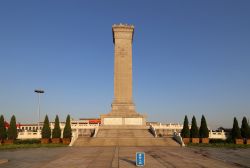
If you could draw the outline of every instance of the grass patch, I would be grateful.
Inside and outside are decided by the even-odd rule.
[[[205,144],[201,143],[197,144],[190,143],[186,145],[189,147],[205,147],[220,148],[250,148],[250,145],[242,144],[244,145],[229,143],[213,143]]]
[[[47,148],[62,147],[66,147],[69,145],[59,144],[2,144],[4,145],[0,145],[0,150],[13,149],[28,148]]]

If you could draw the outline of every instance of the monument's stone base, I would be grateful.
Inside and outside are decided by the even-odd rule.
[[[103,125],[144,125],[143,120],[144,122],[144,118],[103,118]]]
[[[130,102],[131,103],[117,103],[115,100],[112,104],[112,109],[110,113],[101,115],[101,121],[102,125],[136,125],[134,126],[146,125],[146,116],[140,114],[135,111],[135,107],[134,103]]]
[[[124,115],[120,114],[121,115],[113,115],[112,112],[108,114],[101,115],[101,121],[102,125],[133,125],[137,126],[142,125],[146,125],[146,117],[137,113],[132,114],[128,115],[129,114]]]

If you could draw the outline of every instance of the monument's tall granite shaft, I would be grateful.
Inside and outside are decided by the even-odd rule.
[[[134,106],[132,98],[132,45],[134,28],[133,26],[121,25],[117,25],[119,26],[114,25],[112,29],[113,33],[114,51],[114,100],[112,104],[112,111],[117,111],[122,112],[134,110]]]
[[[138,114],[135,110],[135,106],[133,102],[132,89],[132,46],[134,31],[134,25],[120,24],[118,25],[113,25],[112,28],[113,35],[114,51],[114,99],[112,103],[112,111],[105,115],[101,115],[102,124],[107,125],[145,125],[145,116]]]

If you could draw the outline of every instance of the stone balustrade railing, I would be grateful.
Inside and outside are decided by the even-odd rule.
[[[77,139],[78,137],[78,133],[77,132],[73,132],[72,135],[71,141],[69,145],[69,146],[73,146],[73,145]]]
[[[18,135],[18,139],[37,139],[41,138],[41,131],[36,132],[30,131],[22,131],[24,132],[19,132]]]
[[[181,133],[174,132],[173,137],[183,148],[185,145],[180,134]]]
[[[172,123],[168,124],[164,124],[158,123],[160,124],[149,124],[151,125],[156,129],[182,129],[183,127],[183,125],[181,124],[170,124]],[[191,126],[190,127],[191,129]]]
[[[155,129],[153,125],[150,124],[150,131],[153,133],[154,137],[157,137],[157,134]]]
[[[99,124],[88,124],[78,123],[76,124],[71,124],[72,134],[72,139],[76,138],[77,140],[78,134],[78,130],[83,129],[95,129],[96,134],[98,132]],[[18,132],[18,137],[16,138],[21,139],[40,139],[41,137],[41,130],[35,131],[27,130],[23,130],[25,131]],[[60,125],[61,131],[61,137],[63,137],[63,130],[65,125],[61,124],[63,125]],[[51,125],[51,130],[55,127]]]
[[[96,137],[99,130],[99,127],[97,127],[95,128],[95,132],[93,136],[94,137]]]
[[[215,131],[210,130],[209,133],[209,139],[220,139],[224,140],[227,139],[228,135],[229,137],[228,133],[227,133],[222,130],[221,132]]]

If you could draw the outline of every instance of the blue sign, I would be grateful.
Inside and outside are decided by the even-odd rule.
[[[145,164],[145,153],[143,152],[136,152],[136,166],[144,166]]]

